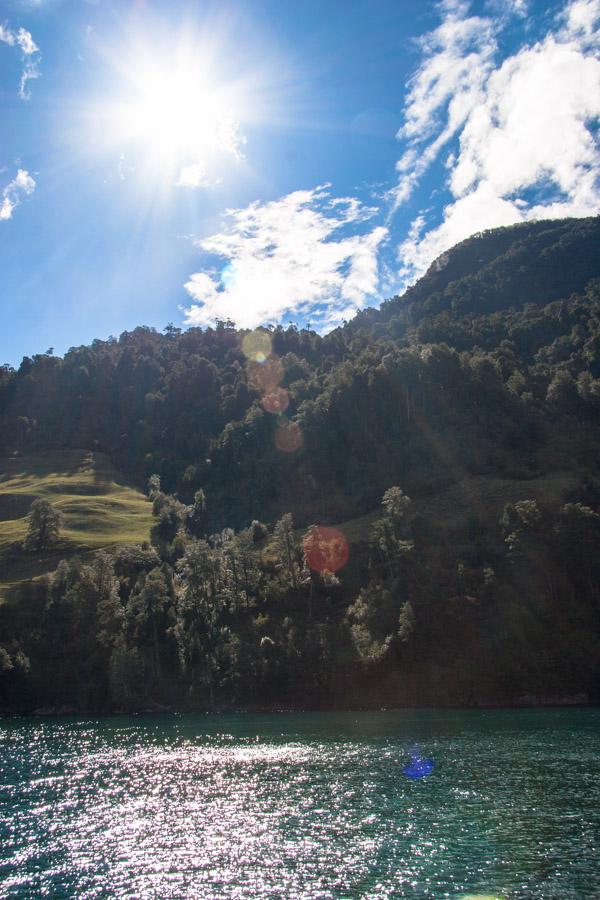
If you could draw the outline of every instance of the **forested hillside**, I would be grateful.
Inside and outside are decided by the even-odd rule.
[[[516,702],[525,698],[600,698],[600,219],[528,223],[476,235],[445,254],[413,288],[324,337],[292,327],[240,332],[227,321],[210,330],[140,329],[56,356],[49,352],[24,359],[18,370],[0,369],[0,455],[14,462],[77,450],[102,455],[147,493],[155,521],[146,543],[118,546],[82,558],[72,554],[52,573],[10,592],[0,611],[0,702],[5,709],[264,706],[468,704]],[[26,565],[41,551],[31,536],[5,553],[0,565]]]

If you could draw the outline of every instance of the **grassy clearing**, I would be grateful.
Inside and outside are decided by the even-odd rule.
[[[24,554],[15,560],[0,565],[0,600],[13,587],[54,569],[59,559],[115,545],[137,543],[148,539],[152,521],[151,505],[140,491],[126,483],[103,454],[83,451],[71,451],[33,456],[0,459],[0,560],[12,543],[23,540],[27,529],[26,517],[33,500],[39,497],[50,500],[64,515],[64,525],[61,531],[61,548],[42,554]]]

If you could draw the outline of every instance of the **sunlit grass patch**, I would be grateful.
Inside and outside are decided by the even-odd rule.
[[[9,587],[36,578],[53,569],[60,559],[77,553],[120,544],[138,543],[148,539],[152,522],[151,506],[139,489],[126,484],[126,480],[116,471],[104,454],[81,451],[67,451],[31,456],[0,459],[0,560],[0,600]],[[27,514],[35,498],[46,498],[62,512],[65,521],[61,530],[61,547],[43,554],[9,555],[10,545],[23,540],[27,530]]]

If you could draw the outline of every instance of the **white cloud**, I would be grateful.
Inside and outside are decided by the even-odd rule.
[[[39,48],[35,43],[30,32],[21,27],[15,32],[4,26],[0,25],[0,41],[5,43],[10,46],[18,46],[20,50],[23,61],[23,66],[19,86],[19,96],[25,101],[31,97],[27,87],[28,82],[39,77]]]
[[[529,219],[593,215],[600,211],[600,153],[597,136],[589,125],[600,116],[600,61],[592,49],[598,40],[597,22],[600,0],[574,0],[564,8],[561,24],[542,41],[520,49],[494,68],[489,68],[479,88],[479,101],[470,107],[459,130],[457,152],[448,159],[449,174],[448,185],[452,199],[443,212],[443,221],[423,235],[420,228],[409,235],[400,248],[401,276],[408,280],[423,272],[436,256],[476,231]],[[425,115],[424,124],[433,128],[420,156],[423,160],[445,131],[436,133],[431,115]],[[470,78],[464,76],[467,93],[472,90]],[[460,94],[462,82],[452,88]]]
[[[397,134],[398,138],[407,141],[407,149],[396,165],[401,176],[397,186],[392,193],[395,208],[408,199],[422,176],[438,155],[442,147],[455,135],[482,97],[482,89],[491,67],[496,44],[490,19],[466,15],[467,4],[459,2],[447,2],[441,5],[446,14],[441,26],[420,40],[425,59],[411,80],[404,108],[404,123]]]
[[[247,142],[246,136],[242,133],[239,122],[227,117],[219,117],[215,123],[216,140],[216,144],[223,150],[230,153],[238,159],[244,159],[243,148]]]
[[[17,174],[13,180],[3,189],[2,196],[2,202],[0,206],[0,221],[5,221],[11,218],[14,210],[20,203],[23,195],[30,195],[34,192],[36,185],[35,181],[25,169],[18,169]]]
[[[14,46],[15,42],[15,35],[8,29],[0,24],[0,41],[4,42],[10,46]]]
[[[240,327],[254,327],[262,323],[277,323],[290,314],[308,315],[315,326],[323,330],[333,327],[356,312],[376,293],[378,286],[377,252],[388,232],[384,227],[372,227],[364,233],[364,225],[377,213],[376,209],[365,207],[355,198],[331,198],[326,185],[314,190],[296,191],[270,203],[256,202],[244,209],[227,211],[224,231],[197,242],[201,249],[225,262],[222,273],[195,272],[185,286],[194,302],[186,311],[187,324],[206,325],[218,319],[230,318]],[[345,234],[348,229],[362,233]]]
[[[40,50],[33,40],[31,33],[20,27],[16,36],[16,40],[23,53],[28,56],[38,52]]]
[[[494,13],[500,16],[512,15],[516,15],[520,17],[524,17],[528,14],[529,4],[529,0],[488,0],[488,4]]]
[[[197,188],[210,186],[211,182],[207,177],[205,166],[200,162],[196,162],[181,168],[178,179],[176,183],[177,186]]]
[[[573,0],[567,7],[565,11],[565,27],[566,33],[573,37],[586,39],[593,43],[598,43],[599,37],[597,26],[600,15],[600,0]]]
[[[38,61],[33,62],[27,62],[24,66],[21,76],[19,88],[19,96],[24,100],[30,99],[30,93],[27,86],[29,81],[38,78],[40,74],[38,66]]]

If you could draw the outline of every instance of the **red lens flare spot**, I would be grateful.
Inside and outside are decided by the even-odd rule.
[[[295,423],[285,421],[280,424],[276,430],[274,439],[276,448],[283,452],[292,453],[300,449],[303,444],[303,436],[300,426]]]
[[[303,544],[305,556],[309,567],[314,571],[325,573],[332,573],[338,571],[347,563],[349,556],[349,547],[345,536],[338,530],[332,527],[314,526],[305,537]]]
[[[277,388],[265,394],[261,401],[263,407],[267,412],[275,414],[284,412],[289,407],[289,396],[287,391],[283,388]]]
[[[249,361],[247,365],[247,380],[250,387],[261,392],[268,393],[278,388],[283,377],[283,366],[280,360],[272,357],[262,362],[254,360]]]

